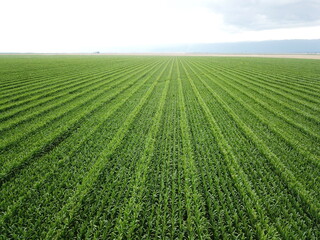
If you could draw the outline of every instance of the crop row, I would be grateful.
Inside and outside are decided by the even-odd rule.
[[[320,141],[319,122],[320,118],[319,99],[320,95],[318,61],[239,58],[93,56],[7,57],[8,63],[3,62],[3,55],[0,59],[0,93],[0,137],[0,239],[230,239],[318,239],[320,223],[319,182]],[[301,67],[290,72],[292,66]],[[10,69],[16,65],[16,72]]]

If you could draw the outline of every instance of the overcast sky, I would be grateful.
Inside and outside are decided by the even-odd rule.
[[[0,52],[89,52],[98,51],[105,52],[130,48],[171,44],[206,43],[245,41],[278,40],[283,39],[320,39],[320,0],[49,0],[0,0]]]

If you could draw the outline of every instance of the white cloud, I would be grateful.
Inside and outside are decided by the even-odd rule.
[[[124,48],[129,49],[134,46],[145,47],[155,45],[183,43],[202,43],[234,41],[295,38],[320,38],[319,27],[305,27],[277,30],[262,31],[251,28],[243,30],[228,20],[228,16],[238,9],[245,9],[248,4],[244,4],[245,1],[237,1],[233,0],[219,1],[226,4],[212,5],[218,1],[197,0],[134,0],[55,0],[13,0],[7,1],[0,1],[1,12],[0,17],[0,52],[78,52],[111,51]],[[265,6],[273,6],[279,4],[279,1],[262,1]],[[241,16],[239,22],[242,27],[244,23],[245,16]],[[262,23],[266,17],[262,13],[261,18]],[[247,1],[249,3],[260,1]]]
[[[320,0],[245,0],[241,1],[237,0],[212,0],[205,3],[212,11],[222,14],[225,23],[245,29],[252,29],[256,30],[263,29],[270,29],[281,28],[296,27],[313,26],[320,25]]]

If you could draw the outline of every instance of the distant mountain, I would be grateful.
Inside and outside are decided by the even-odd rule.
[[[148,51],[160,53],[164,53],[173,52],[177,53],[181,52],[186,53],[211,53],[224,54],[222,53],[231,54],[280,54],[309,53],[320,53],[320,39],[315,40],[274,40],[270,41],[248,42],[219,43],[205,44],[191,44],[171,45],[152,49],[148,49]]]

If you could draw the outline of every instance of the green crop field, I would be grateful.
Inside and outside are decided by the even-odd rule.
[[[224,57],[124,56],[70,56],[2,55],[0,59],[0,239],[320,239],[320,60]]]

